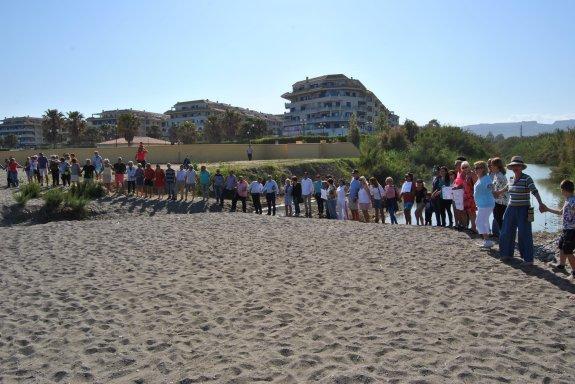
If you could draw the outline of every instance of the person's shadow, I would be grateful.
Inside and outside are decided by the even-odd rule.
[[[575,294],[575,286],[564,277],[561,276],[548,269],[535,264],[531,265],[523,265],[521,258],[514,257],[507,260],[502,260],[499,255],[499,251],[494,249],[489,249],[486,253],[495,259],[499,260],[504,264],[510,267],[523,272],[528,275],[543,279],[564,291]]]

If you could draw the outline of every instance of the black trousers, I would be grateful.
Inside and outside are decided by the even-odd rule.
[[[300,208],[301,198],[295,197],[293,197],[294,211],[295,215],[299,215],[301,213]]]
[[[127,181],[127,193],[135,193],[135,181]]]
[[[241,200],[242,204],[242,211],[245,212],[247,211],[246,201],[247,199],[246,197],[242,197],[235,193],[234,197],[233,197],[231,209],[232,212],[236,211],[237,205],[237,201],[240,200]]]
[[[267,213],[269,215],[276,215],[276,194],[274,193],[266,193],[266,198],[268,210]]]
[[[507,206],[502,204],[496,203],[493,212],[494,218],[498,225],[499,229],[503,228],[503,217]]]
[[[316,200],[318,208],[318,211],[320,216],[323,215],[324,209],[324,201],[321,197],[321,193],[315,193],[314,196]]]
[[[58,186],[59,184],[59,179],[60,181],[59,174],[59,170],[52,170],[51,172],[52,178],[52,182],[53,186]]]
[[[261,203],[260,194],[258,193],[252,193],[251,195],[253,204],[255,209],[255,212],[259,214],[262,214],[262,207]]]

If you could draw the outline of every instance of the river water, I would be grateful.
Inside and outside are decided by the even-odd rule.
[[[550,181],[551,167],[529,163],[525,173],[531,176],[533,179],[544,203],[551,208],[556,208],[561,207],[564,201],[559,188],[559,183]],[[549,231],[554,232],[561,229],[561,221],[559,216],[549,213],[540,213],[538,210],[538,205],[534,197],[532,199],[533,205],[535,208],[535,220],[533,223],[533,231],[537,232],[542,231]]]
[[[563,201],[559,187],[559,183],[550,181],[551,167],[542,165],[528,164],[525,173],[532,177],[543,201],[547,205],[552,208],[562,207]],[[554,232],[561,229],[560,217],[550,213],[540,213],[538,210],[538,205],[534,197],[532,201],[535,210],[535,219],[532,226],[534,232],[547,231]],[[404,216],[401,214],[397,216],[399,224],[405,224]],[[415,217],[412,212],[412,223],[415,223]],[[506,176],[510,177],[510,171],[508,171]],[[433,217],[433,222],[435,225],[435,217]],[[388,223],[390,218],[386,217]]]

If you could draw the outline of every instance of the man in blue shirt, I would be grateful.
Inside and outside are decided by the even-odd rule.
[[[352,173],[352,178],[350,183],[349,192],[349,205],[352,215],[352,220],[359,221],[358,202],[358,194],[361,187],[361,184],[359,180],[359,172],[355,168]]]
[[[268,208],[267,215],[276,215],[276,198],[278,191],[279,193],[279,188],[275,180],[273,180],[271,175],[268,175],[267,180],[263,188],[263,191],[265,194]]]

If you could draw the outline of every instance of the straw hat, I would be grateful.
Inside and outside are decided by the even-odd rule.
[[[523,169],[527,168],[527,166],[523,160],[521,156],[513,156],[510,163],[506,165],[508,169],[511,166],[518,165],[522,166],[522,170]]]

